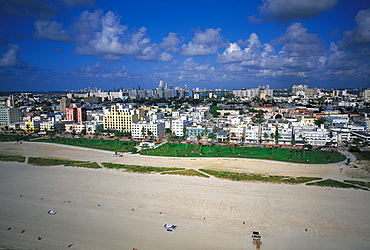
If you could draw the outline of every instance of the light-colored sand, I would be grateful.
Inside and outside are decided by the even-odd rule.
[[[0,247],[39,249],[68,249],[68,245],[73,244],[70,249],[150,249],[257,249],[253,246],[250,235],[254,229],[263,234],[261,249],[370,249],[370,192],[358,190],[315,187],[311,186],[237,182],[208,178],[126,173],[121,171],[100,169],[100,170],[65,167],[37,167],[22,163],[12,163],[0,162]],[[257,173],[265,173],[294,176],[315,176],[327,178],[348,179],[338,169],[344,165],[320,166],[304,166],[247,160],[199,159],[195,160],[132,156],[114,157],[113,153],[59,146],[31,143],[18,144],[0,143],[0,154],[8,153],[29,156],[55,157],[103,162],[160,166],[225,169]],[[174,232],[168,232],[162,227],[166,223],[175,224],[179,227]],[[51,209],[57,210],[57,214],[53,216],[46,213]]]

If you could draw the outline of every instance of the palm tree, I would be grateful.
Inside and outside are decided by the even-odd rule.
[[[274,136],[275,142],[275,144],[279,144],[279,141],[280,135],[278,131],[278,126],[275,126],[276,131],[275,132]]]
[[[264,132],[263,136],[265,141],[267,141],[268,136],[269,137],[267,133],[268,132]]]
[[[183,129],[183,140],[185,141],[187,138],[188,137],[187,133],[187,129],[185,126]]]
[[[146,133],[146,131],[144,127],[143,126],[141,130],[141,134],[143,138],[144,139],[145,139]]]
[[[152,139],[153,133],[151,130],[147,129],[147,134],[149,137],[149,139]]]

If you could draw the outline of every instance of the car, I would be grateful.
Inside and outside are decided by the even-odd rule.
[[[47,213],[50,215],[55,215],[57,212],[54,210],[49,210]]]

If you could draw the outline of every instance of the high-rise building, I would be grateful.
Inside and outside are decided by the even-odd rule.
[[[14,107],[15,105],[15,103],[14,96],[12,95],[8,97],[7,102],[7,106],[10,107]]]
[[[75,104],[68,108],[66,108],[66,120],[74,121],[75,122],[79,123],[87,120],[87,114],[86,107],[79,107]]]
[[[162,80],[160,80],[158,88],[161,89],[164,87],[164,81]]]
[[[0,128],[4,128],[10,125],[11,123],[18,122],[21,120],[20,111],[20,109],[16,107],[7,107],[5,103],[0,103]]]
[[[293,95],[306,95],[306,92],[308,88],[308,85],[293,85],[292,87],[292,91]]]
[[[71,102],[70,104],[70,99],[65,98],[67,97],[62,97],[60,101],[60,111],[64,113],[66,112],[66,108],[70,106]]]

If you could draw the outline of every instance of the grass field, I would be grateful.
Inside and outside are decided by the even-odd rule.
[[[252,174],[233,172],[223,171],[219,171],[204,169],[198,169],[203,172],[221,179],[226,179],[236,181],[250,181],[267,182],[276,183],[297,184],[305,183],[307,182],[317,180],[321,180],[321,178],[311,177],[299,177],[295,178],[286,176],[282,176],[262,175]]]
[[[361,186],[350,184],[350,181],[344,181],[349,183],[346,183],[335,180],[329,179],[326,180],[324,180],[316,182],[307,183],[306,185],[326,187],[343,188],[351,188],[358,189],[369,190],[366,188]]]
[[[57,166],[61,165],[66,166],[80,167],[89,168],[101,168],[96,162],[82,161],[76,161],[65,159],[50,158],[34,157],[29,157],[28,162],[29,164],[39,166]]]
[[[1,134],[0,137],[0,142],[4,142],[19,141],[27,141],[31,139],[32,137],[33,139],[33,137],[25,135],[9,134]]]
[[[187,170],[170,171],[161,173],[161,174],[174,175],[180,175],[191,176],[195,176],[207,178],[210,178],[209,175],[202,173],[193,169],[185,169]]]
[[[370,160],[370,151],[362,151],[358,152],[352,152],[356,157],[359,160]]]
[[[157,172],[161,172],[177,170],[184,170],[184,168],[175,168],[157,167],[147,166],[131,165],[119,164],[109,163],[105,163],[106,162],[102,163],[102,165],[107,168],[116,169],[123,169],[128,172],[145,173]]]
[[[67,145],[84,147],[98,149],[113,151],[122,152],[136,152],[136,142],[132,141],[107,140],[101,139],[100,140],[96,139],[74,138],[40,138],[33,141],[43,142],[63,144]]]
[[[345,183],[348,183],[364,187],[366,188],[370,188],[370,182],[359,181],[353,180],[344,180]]]
[[[340,162],[346,159],[345,156],[335,151],[329,151],[313,150],[311,151],[299,149],[262,148],[256,147],[246,147],[224,146],[189,144],[181,144],[167,143],[155,149],[151,149],[140,151],[140,154],[147,155],[183,157],[213,157],[248,158],[272,160],[299,163],[320,164]]]
[[[11,162],[25,162],[25,158],[24,156],[10,155],[0,155],[0,161]]]

